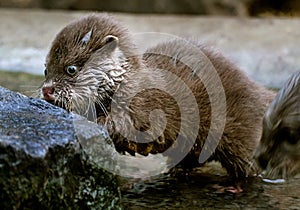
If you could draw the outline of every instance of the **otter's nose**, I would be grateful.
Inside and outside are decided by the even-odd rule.
[[[44,100],[49,101],[47,102],[51,101],[54,101],[55,99],[54,94],[53,96],[54,90],[54,88],[50,86],[46,86],[42,88],[42,92]]]

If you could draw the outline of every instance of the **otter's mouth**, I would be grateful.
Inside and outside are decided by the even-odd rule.
[[[48,100],[44,99],[44,100],[53,105],[61,108],[67,110],[65,111],[71,112],[72,110],[65,104],[67,103],[60,102],[62,101],[52,100]]]
[[[62,92],[62,91],[58,93],[55,90],[53,86],[44,86],[42,89],[42,95],[44,100],[53,105],[59,107],[68,111],[69,112],[73,111],[72,110],[72,106],[71,99],[68,93],[69,92]]]
[[[72,104],[71,106],[70,100],[66,99],[68,98],[62,99],[58,99],[53,96],[55,95],[51,95],[51,97],[45,97],[44,95],[43,99],[49,103],[53,105],[61,108],[64,109],[69,112],[73,111],[72,108]]]
[[[46,101],[51,104],[55,106],[58,106],[55,104],[55,100],[47,100],[43,99]]]
[[[65,111],[72,112],[73,111],[71,107],[70,103],[68,103],[64,101],[60,101],[56,100],[58,101],[53,101],[53,105],[54,105],[61,108],[67,110]]]

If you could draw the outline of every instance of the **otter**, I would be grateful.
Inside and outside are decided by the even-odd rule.
[[[263,119],[263,131],[260,143],[256,150],[255,157],[259,165],[265,171],[264,176],[271,179],[280,178],[287,178],[292,177],[300,173],[300,71],[292,75],[278,92],[276,97],[271,103],[266,112]]]
[[[123,154],[128,153],[132,155],[139,154],[144,155],[162,153],[168,157],[172,163],[188,168],[192,168],[212,160],[220,161],[231,177],[247,177],[257,169],[252,159],[254,150],[258,144],[262,130],[261,126],[263,115],[267,106],[274,97],[274,93],[254,82],[238,68],[219,53],[207,46],[201,44],[196,40],[179,38],[158,44],[139,54],[136,46],[129,32],[123,25],[108,14],[98,13],[88,15],[72,22],[60,31],[55,38],[46,57],[45,80],[41,88],[41,97],[52,104],[89,117],[107,129],[117,151]]]

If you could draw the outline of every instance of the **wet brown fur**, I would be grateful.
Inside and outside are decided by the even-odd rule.
[[[105,45],[100,41],[107,35],[112,35],[119,38],[119,48],[124,54],[127,62],[121,67],[126,70],[120,82],[115,82],[104,97],[100,97],[107,111],[108,115],[96,104],[98,123],[106,126],[119,152],[139,153],[145,155],[152,153],[162,153],[173,144],[178,135],[182,121],[178,104],[168,93],[162,92],[160,88],[141,91],[132,98],[128,112],[124,111],[121,105],[116,104],[116,112],[120,120],[114,123],[110,113],[113,94],[117,92],[122,97],[126,98],[133,89],[148,83],[155,84],[159,87],[172,87],[170,91],[175,94],[184,95],[180,87],[174,88],[173,84],[167,82],[165,76],[156,71],[157,68],[166,70],[175,74],[189,87],[196,99],[200,116],[200,124],[196,142],[189,153],[183,161],[184,165],[194,166],[202,149],[210,127],[211,115],[211,103],[204,85],[191,69],[181,61],[185,58],[194,58],[193,50],[190,50],[192,45],[204,54],[215,68],[221,80],[226,96],[226,121],[224,133],[215,151],[211,151],[211,160],[217,160],[226,168],[229,174],[235,177],[244,177],[253,173],[252,160],[252,152],[257,145],[261,134],[262,117],[268,104],[274,98],[274,93],[255,83],[234,65],[221,55],[207,47],[201,45],[195,41],[187,40],[176,40],[160,44],[150,49],[141,56],[135,54],[135,48],[127,30],[112,18],[104,14],[93,14],[73,22],[61,31],[54,40],[46,61],[47,74],[44,86],[51,84],[55,89],[60,89],[66,85],[78,82],[78,78],[83,77],[83,72],[87,72],[93,69],[87,61],[97,50]],[[148,143],[137,143],[123,137],[124,123],[132,123],[137,130],[144,131],[150,129],[149,114],[153,109],[162,109],[167,120],[166,128],[156,140]],[[65,70],[66,66],[77,64],[83,69],[74,77],[66,75]],[[82,49],[78,43],[91,28],[93,28],[92,36],[86,48]],[[188,142],[190,133],[184,131],[181,136]],[[161,125],[150,125],[158,130]],[[93,98],[82,91],[86,98]],[[189,109],[188,100],[185,106]],[[66,93],[63,97],[69,97]],[[99,57],[106,55],[102,53]],[[192,113],[193,110],[186,110]],[[165,56],[166,52],[170,56]]]

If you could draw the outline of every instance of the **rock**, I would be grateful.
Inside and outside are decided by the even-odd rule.
[[[0,87],[0,202],[0,209],[121,209],[120,204],[120,197],[118,183],[115,176],[101,167],[101,164],[114,164],[107,154],[113,151],[113,147],[109,139],[105,135],[105,131],[101,132],[93,132],[84,130],[87,121],[84,118],[70,114],[65,111],[39,99],[33,99]],[[87,144],[96,138],[98,142],[97,151],[97,163],[93,161],[84,149],[82,144]],[[98,131],[102,131],[99,127]]]

